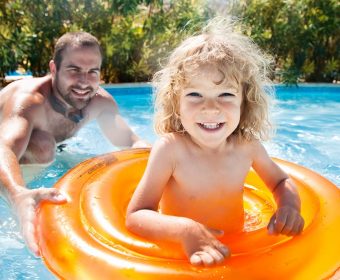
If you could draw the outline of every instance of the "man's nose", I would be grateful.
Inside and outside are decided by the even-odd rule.
[[[86,72],[81,72],[79,75],[79,81],[81,85],[87,85],[88,83],[88,73]]]

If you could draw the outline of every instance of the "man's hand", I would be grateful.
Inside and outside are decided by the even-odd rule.
[[[222,263],[225,258],[230,256],[230,252],[228,248],[222,243],[215,238],[223,236],[223,231],[214,229],[209,229],[203,225],[194,221],[188,227],[186,231],[183,235],[182,245],[184,248],[186,254],[190,260],[190,264],[197,266],[201,265],[210,266],[216,264]]]
[[[36,220],[36,210],[39,205],[41,201],[46,201],[58,204],[67,202],[67,200],[57,189],[53,188],[41,188],[32,190],[28,189],[24,189],[19,192],[13,197],[11,201],[13,205],[13,209],[18,218],[22,234],[24,239],[27,246],[32,252],[36,257],[40,256],[39,248],[36,233],[35,218]]]
[[[299,235],[302,231],[304,226],[304,221],[298,210],[293,207],[289,206],[285,206],[277,209],[276,213],[272,216],[269,223],[267,227],[268,233],[273,235],[276,234],[283,234],[289,236]]]

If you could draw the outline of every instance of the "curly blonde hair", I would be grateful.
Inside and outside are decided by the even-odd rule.
[[[160,135],[173,132],[186,133],[181,123],[179,112],[179,106],[180,94],[186,82],[187,75],[202,65],[209,64],[215,65],[224,75],[226,79],[234,79],[242,90],[242,99],[240,123],[233,134],[242,140],[267,139],[270,134],[272,127],[268,115],[269,102],[272,91],[271,83],[268,77],[270,72],[271,57],[262,52],[250,38],[235,30],[240,26],[229,18],[225,19],[216,18],[208,23],[201,33],[190,37],[183,41],[171,54],[165,67],[156,73],[153,78],[155,111],[154,127],[156,132]]]

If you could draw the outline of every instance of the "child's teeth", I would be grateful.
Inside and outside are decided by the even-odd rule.
[[[219,123],[202,123],[202,126],[205,128],[210,129],[214,129],[219,127]]]

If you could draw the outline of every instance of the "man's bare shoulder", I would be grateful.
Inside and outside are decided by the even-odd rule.
[[[25,115],[32,112],[33,110],[41,108],[44,106],[46,98],[45,97],[50,90],[50,77],[44,77],[42,78],[32,78],[14,82],[6,87],[1,91],[0,98],[0,110],[3,116],[16,114]]]
[[[100,85],[97,93],[99,96],[105,97],[103,98],[111,97],[111,95],[106,89],[101,86]]]
[[[50,91],[51,87],[51,78],[48,76],[38,78],[32,78],[16,81],[3,88],[1,92],[0,97],[1,101],[4,102],[8,100],[17,100],[23,101],[27,100],[35,103],[43,100],[45,95]]]
[[[89,120],[96,119],[101,116],[109,115],[111,116],[115,115],[119,115],[119,109],[117,104],[112,95],[102,87],[99,87],[98,91],[97,92],[94,97],[92,97],[91,101],[88,105],[84,110],[84,113],[88,116]]]
[[[117,104],[114,99],[106,90],[101,87],[100,86],[95,96],[92,98],[90,103],[85,110],[94,117],[104,112],[104,111],[117,112],[118,108]]]
[[[92,98],[94,101],[101,102],[109,101],[110,102],[114,102],[114,100],[110,93],[102,87],[99,87],[97,92],[95,96]]]
[[[5,87],[1,90],[1,94],[4,93],[9,93],[14,94],[22,92],[34,92],[45,91],[51,87],[51,78],[48,74],[47,76],[35,78],[29,78],[16,81],[11,83]]]

